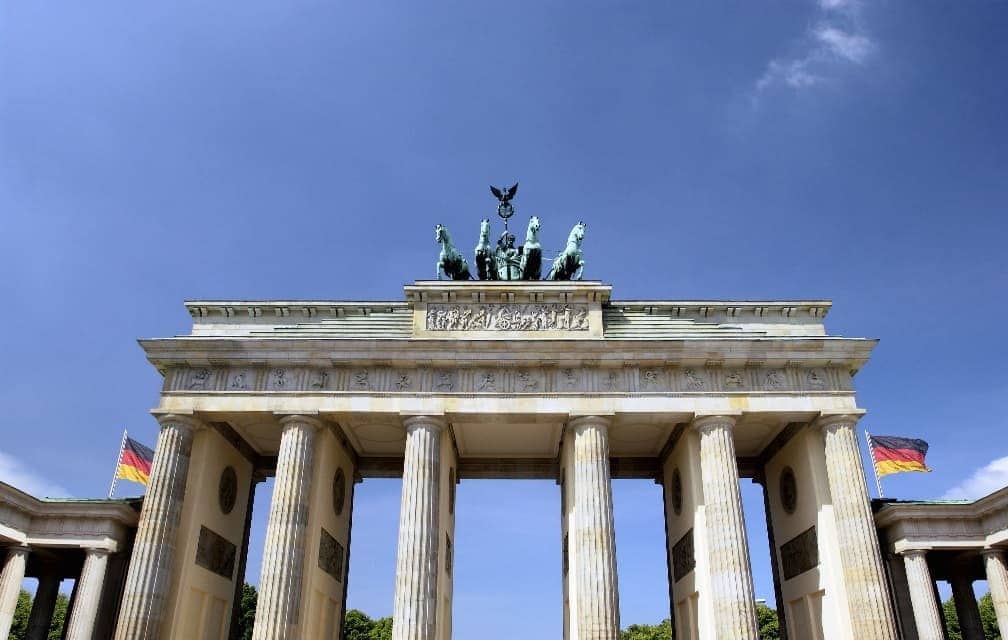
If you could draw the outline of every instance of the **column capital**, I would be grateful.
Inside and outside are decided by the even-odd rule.
[[[277,416],[281,425],[285,430],[290,427],[298,425],[305,425],[309,427],[314,431],[321,431],[325,426],[324,422],[315,416],[303,414],[279,414]]]
[[[818,418],[813,421],[813,426],[824,429],[836,425],[848,425],[852,426],[856,425],[865,412],[862,410],[851,410],[851,411],[839,413],[822,413]]]
[[[6,551],[11,554],[27,555],[31,552],[31,548],[27,545],[16,545],[12,546],[6,547]]]
[[[443,415],[409,415],[403,417],[403,425],[407,431],[423,426],[433,427],[440,432],[447,428],[447,421]]]
[[[926,556],[931,549],[921,548],[906,548],[908,549],[903,549],[897,552],[899,556],[908,557],[915,557]]]
[[[86,556],[100,557],[109,555],[110,551],[105,548],[92,547],[88,547],[84,549]]]
[[[596,415],[579,415],[570,417],[567,423],[567,430],[573,430],[585,426],[591,425],[601,427],[607,430],[611,425],[611,418],[606,416]]]
[[[190,435],[206,427],[205,423],[191,415],[184,415],[169,413],[164,414],[155,414],[155,418],[161,426],[163,428],[169,424],[183,427]]]
[[[992,556],[1000,558],[1004,558],[1004,554],[1006,550],[1001,548],[985,548],[980,550],[979,554],[983,557]]]
[[[697,431],[703,431],[717,426],[732,428],[734,427],[740,415],[732,415],[724,413],[722,414],[696,415],[691,423],[691,428]]]

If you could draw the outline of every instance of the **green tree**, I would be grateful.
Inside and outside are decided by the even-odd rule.
[[[962,640],[961,628],[958,621],[957,614],[954,604],[954,600],[951,598],[942,603],[943,614],[948,635],[948,640]]]
[[[978,602],[982,627],[987,640],[1003,640],[999,632],[996,615],[991,595],[988,591]]]
[[[757,603],[756,608],[757,621],[759,629],[759,638],[762,640],[780,640],[780,628],[779,619],[776,610],[762,603]]]
[[[257,590],[252,584],[244,583],[242,587],[239,605],[239,611],[238,622],[239,632],[238,637],[242,640],[251,640],[252,636],[257,604]]]
[[[58,593],[53,612],[53,616],[50,625],[49,631],[47,636],[48,640],[60,640],[65,622],[69,603],[69,599],[66,594]]]
[[[364,613],[356,609],[352,609],[346,612],[343,628],[343,640],[370,640],[370,633],[375,623]]]
[[[666,619],[656,625],[640,624],[633,624],[622,630],[620,634],[620,640],[672,640],[671,624],[669,619]]]
[[[987,593],[978,601],[981,623],[986,640],[1002,640],[998,630],[996,615],[990,593]],[[941,604],[949,640],[962,640],[962,633],[953,599],[950,598]]]
[[[392,640],[392,617],[385,617],[375,620],[373,625],[369,633],[368,640]]]
[[[17,602],[10,631],[9,640],[25,640],[32,601],[30,594],[22,588],[19,593]]]

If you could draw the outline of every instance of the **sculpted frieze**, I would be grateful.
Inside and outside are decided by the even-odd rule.
[[[551,303],[535,304],[489,304],[483,303],[463,304],[429,304],[426,313],[426,329],[433,331],[589,331],[588,305]]]
[[[165,391],[183,393],[324,393],[403,394],[614,394],[731,394],[844,392],[853,390],[849,374],[844,368],[750,367],[686,367],[666,366],[620,367],[585,366],[463,367],[422,367],[404,368],[373,366],[320,367],[274,366],[256,368],[246,366],[231,368],[193,367],[173,369],[166,377]]]

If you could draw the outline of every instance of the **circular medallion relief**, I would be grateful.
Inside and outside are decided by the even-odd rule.
[[[235,505],[237,496],[237,477],[235,469],[228,465],[222,472],[219,482],[218,495],[220,510],[225,514],[229,514],[233,509]]]
[[[344,471],[341,467],[335,474],[333,482],[333,505],[334,511],[337,516],[341,515],[345,504],[346,490],[346,480]]]
[[[785,467],[781,474],[780,481],[780,498],[782,506],[785,512],[792,515],[795,512],[797,503],[797,486],[794,471],[789,467]]]
[[[677,467],[673,472],[671,486],[671,503],[675,515],[680,515],[682,510],[683,498],[683,490],[681,476],[679,469]]]

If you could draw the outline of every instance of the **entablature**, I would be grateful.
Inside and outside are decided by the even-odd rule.
[[[876,527],[885,531],[887,538],[896,553],[914,549],[978,549],[1008,543],[1008,487],[972,502],[956,502],[950,501],[916,502],[881,501],[875,516]]]
[[[139,518],[139,500],[61,500],[39,499],[0,481],[0,538],[20,545],[73,548],[96,548],[115,552],[127,541],[129,531],[136,528]]]

